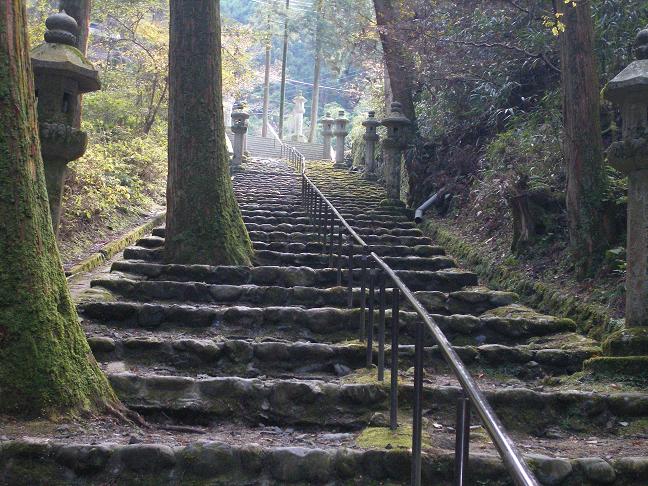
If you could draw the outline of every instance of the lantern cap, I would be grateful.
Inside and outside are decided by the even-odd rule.
[[[635,43],[635,51],[636,60],[632,62],[608,84],[606,91],[606,97],[611,101],[620,104],[627,102],[643,101],[648,95],[648,29],[644,29],[638,33]]]
[[[45,22],[46,28],[44,35],[44,39],[47,43],[62,44],[73,46],[76,46],[79,28],[75,19],[62,10],[62,11],[54,14],[48,17]]]
[[[363,126],[368,127],[376,127],[380,125],[380,121],[377,120],[375,116],[376,112],[372,110],[368,112],[368,118],[364,121],[362,123]]]
[[[382,122],[383,125],[388,127],[397,126],[407,126],[411,124],[411,122],[402,112],[402,107],[401,103],[397,102],[393,102],[391,105],[391,113]]]

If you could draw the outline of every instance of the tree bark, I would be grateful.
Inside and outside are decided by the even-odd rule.
[[[92,0],[60,0],[59,7],[60,10],[65,10],[67,14],[74,18],[77,22],[79,29],[77,40],[77,48],[81,51],[84,56],[87,55],[89,32],[90,16],[92,5]],[[79,99],[76,108],[74,116],[75,122],[75,128],[79,128],[81,123],[82,107],[82,95],[78,95]]]
[[[77,40],[77,47],[85,56],[87,53],[89,33],[90,16],[92,5],[92,0],[60,0],[59,8],[75,19],[79,27],[79,34]]]
[[[252,246],[233,192],[226,149],[222,102],[220,2],[211,0],[175,0],[170,2],[169,103],[169,171],[167,187],[167,230],[165,246],[166,259],[174,263],[220,265],[248,265],[253,252]]]
[[[67,285],[54,237],[48,204],[36,117],[33,73],[29,56],[26,23],[25,2],[18,0],[0,0],[0,143],[0,303],[0,412],[28,416],[72,413],[81,410],[100,410],[118,403],[107,381],[93,357],[82,330]]]
[[[606,247],[607,241],[604,222],[605,205],[604,201],[607,190],[607,181],[605,173],[600,118],[599,84],[594,46],[593,20],[589,0],[580,0],[575,7],[557,1],[567,29],[560,36],[561,75],[562,79],[564,127],[564,152],[567,168],[567,189],[566,200],[570,241],[577,277],[582,279],[592,272]]]
[[[399,101],[402,105],[404,115],[414,123],[416,118],[413,96],[414,65],[404,50],[402,42],[393,35],[393,31],[397,26],[401,16],[398,6],[394,6],[394,0],[373,0],[378,28],[381,41],[391,89],[394,101]]]

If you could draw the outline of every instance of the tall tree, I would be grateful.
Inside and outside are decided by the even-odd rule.
[[[170,2],[169,105],[169,169],[167,188],[167,230],[165,248],[166,257],[169,262],[217,265],[230,265],[249,264],[253,252],[251,243],[234,195],[230,177],[222,107],[220,0],[175,0]]]
[[[373,0],[378,28],[384,55],[385,63],[389,77],[389,84],[391,88],[393,100],[401,103],[404,115],[411,120],[415,120],[414,96],[414,65],[403,48],[402,41],[393,34],[402,20],[401,2],[394,0]]]
[[[87,53],[88,42],[89,36],[90,15],[92,7],[92,0],[60,0],[59,8],[75,19],[79,27],[79,33],[77,37],[77,47],[85,56]]]
[[[33,75],[28,49],[25,4],[22,0],[0,0],[0,139],[0,302],[0,412],[27,415],[41,415],[65,413],[83,409],[98,410],[114,405],[118,401],[93,357],[82,330],[67,285],[52,229],[37,127]]]
[[[59,9],[64,11],[76,20],[79,28],[76,47],[80,50],[83,55],[87,55],[87,51],[89,36],[90,15],[92,6],[92,0],[60,0]],[[75,123],[75,127],[79,128],[81,123],[82,103],[82,95],[78,95],[79,100],[76,106],[74,115]]]
[[[570,243],[578,277],[583,278],[595,268],[597,260],[602,254],[607,242],[605,227],[605,198],[607,191],[607,180],[604,170],[604,160],[600,119],[600,101],[597,65],[594,49],[594,31],[590,0],[578,0],[575,6],[557,0],[557,10],[566,27],[560,35],[561,78],[563,95],[564,137],[564,152],[567,169],[567,191],[566,198]]]

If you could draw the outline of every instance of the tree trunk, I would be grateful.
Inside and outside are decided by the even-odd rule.
[[[400,19],[399,7],[393,5],[393,0],[373,0],[379,32],[394,102],[398,100],[402,105],[404,115],[414,122],[416,118],[413,97],[414,66],[411,60],[404,51],[402,41],[394,37],[393,30]]]
[[[52,229],[37,127],[33,74],[29,57],[24,1],[18,0],[0,0],[0,134],[0,316],[0,412],[23,415],[45,415],[76,412],[80,410],[99,410],[118,403],[107,381],[93,357],[82,330],[67,285]]]
[[[92,5],[92,0],[60,0],[59,7],[60,10],[65,10],[67,14],[74,18],[76,20],[79,27],[79,34],[77,40],[77,47],[85,56],[87,52],[89,32],[90,16]]]
[[[85,56],[87,52],[89,33],[90,16],[92,5],[92,0],[60,0],[59,6],[60,10],[65,10],[67,14],[74,18],[77,22],[79,29],[77,40],[77,47]],[[74,128],[80,128],[82,109],[82,95],[79,95],[79,99],[75,111],[74,117],[75,123]]]
[[[605,196],[607,191],[600,121],[599,85],[593,39],[593,24],[590,1],[583,0],[578,2],[576,7],[558,2],[567,29],[560,35],[560,46],[564,125],[564,152],[567,168],[567,192],[566,199],[570,244],[578,278],[584,278],[593,271],[606,246],[607,240],[604,226]]]
[[[248,265],[253,252],[252,246],[233,192],[226,149],[222,102],[220,2],[211,0],[176,0],[170,2],[169,101],[169,169],[167,188],[167,230],[165,248],[166,259],[170,262],[185,264],[231,265]]]
[[[309,143],[313,143],[315,139],[318,125],[319,103],[320,84],[322,56],[322,23],[321,16],[323,9],[323,0],[318,0],[317,7],[317,21],[315,45],[315,59],[314,76],[312,98],[312,103],[310,125],[310,130],[308,140]]]

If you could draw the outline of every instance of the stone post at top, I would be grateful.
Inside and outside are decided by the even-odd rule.
[[[364,176],[366,180],[375,180],[376,176],[375,172],[376,168],[375,152],[376,144],[379,140],[377,129],[381,124],[375,117],[375,111],[370,111],[368,114],[368,118],[362,123],[366,130],[364,135],[365,145],[364,163],[365,167]]]
[[[230,128],[231,124],[231,120],[233,108],[233,101],[229,98],[227,98],[224,103],[223,106],[224,119],[225,123],[225,127],[226,129]]]
[[[68,163],[79,158],[85,153],[87,145],[87,134],[75,127],[75,115],[78,111],[79,95],[101,89],[98,73],[87,59],[76,47],[78,28],[76,20],[63,11],[52,15],[46,21],[45,42],[32,50],[31,56],[38,102],[37,106],[41,146],[48,197],[54,233],[58,235],[62,197]]]
[[[336,138],[336,154],[334,168],[347,168],[345,161],[345,139],[348,134],[347,125],[349,120],[345,116],[345,112],[341,109],[338,114],[338,118],[334,120],[334,129],[333,134]]]
[[[402,154],[408,143],[408,129],[412,122],[402,114],[402,105],[396,101],[391,104],[391,112],[387,118],[383,119],[382,123],[387,129],[387,135],[382,141],[384,164],[384,176],[387,193],[387,200],[383,202],[386,205],[392,205],[401,206],[405,204],[400,200],[401,183],[401,168]]]
[[[293,117],[294,133],[292,137],[293,141],[302,142],[306,142],[306,138],[303,133],[304,121],[305,108],[306,98],[303,96],[301,90],[293,100],[294,105],[293,112]]]
[[[603,343],[604,357],[592,359],[585,363],[587,369],[630,375],[645,374],[648,369],[648,148],[648,28],[638,34],[635,50],[636,59],[609,83],[605,93],[606,97],[620,107],[623,123],[622,140],[612,144],[608,151],[608,162],[616,169],[628,176],[626,297],[625,312],[626,328],[611,335]]]
[[[248,124],[249,114],[245,111],[242,103],[238,102],[234,105],[231,117],[232,119],[232,125],[231,129],[234,134],[233,150],[234,154],[231,163],[231,167],[232,171],[240,170],[243,162],[245,151],[245,140],[248,128]]]
[[[330,112],[327,112],[325,117],[320,120],[322,126],[323,146],[323,160],[331,160],[331,142],[333,135],[333,128],[334,120],[332,117]]]

